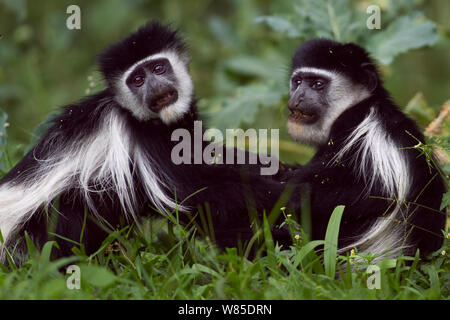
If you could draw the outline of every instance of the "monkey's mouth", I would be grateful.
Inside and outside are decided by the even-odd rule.
[[[295,122],[308,123],[312,123],[316,121],[317,119],[317,114],[313,112],[296,109],[290,109],[289,121],[290,120]]]
[[[155,96],[151,101],[149,105],[150,109],[155,112],[159,112],[164,108],[176,102],[178,98],[178,93],[176,90],[172,89],[164,92]]]

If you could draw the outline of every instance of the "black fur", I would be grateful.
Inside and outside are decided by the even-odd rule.
[[[428,166],[425,156],[413,147],[419,143],[413,137],[424,143],[424,137],[415,123],[402,112],[392,100],[382,84],[374,63],[365,50],[354,44],[341,44],[334,41],[322,39],[316,39],[305,42],[297,51],[292,59],[292,71],[304,66],[323,69],[342,74],[359,84],[366,84],[370,82],[367,78],[367,68],[376,75],[377,85],[368,98],[345,110],[333,124],[327,142],[319,146],[316,154],[308,164],[286,173],[284,177],[296,185],[295,199],[291,205],[291,210],[299,210],[301,188],[311,193],[312,239],[324,239],[326,229],[332,210],[339,205],[346,205],[341,225],[339,239],[339,247],[346,247],[364,236],[368,229],[379,219],[383,219],[385,213],[394,202],[380,198],[389,197],[378,179],[367,195],[363,192],[367,185],[363,178],[358,176],[354,170],[357,163],[352,162],[352,155],[357,154],[358,144],[338,163],[332,160],[343,149],[345,141],[356,127],[369,115],[371,108],[374,108],[376,116],[387,137],[390,137],[398,148],[405,148],[405,157],[409,167],[411,186],[407,193],[406,202],[401,207],[406,218],[391,222],[393,226],[389,231],[401,232],[405,244],[409,245],[404,254],[414,255],[418,248],[423,256],[441,247],[443,240],[442,231],[445,227],[446,217],[445,212],[439,210],[445,187],[443,180],[434,167]],[[366,170],[372,170],[372,162]],[[363,174],[369,177],[370,171]],[[391,236],[387,230],[385,236]]]
[[[101,71],[108,82],[120,75],[127,69],[132,66],[135,62],[139,61],[148,56],[171,49],[183,56],[186,52],[186,46],[179,36],[177,31],[174,31],[156,21],[151,21],[124,39],[112,45],[99,55],[99,63]]]

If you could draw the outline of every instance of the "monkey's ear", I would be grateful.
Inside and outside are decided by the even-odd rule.
[[[374,68],[376,67],[373,64],[369,63],[362,63],[361,66],[364,72],[364,77],[366,86],[371,93],[377,88],[378,84],[378,77],[376,72]]]

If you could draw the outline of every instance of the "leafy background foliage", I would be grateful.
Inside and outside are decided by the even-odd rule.
[[[305,39],[320,36],[343,41],[354,41],[366,47],[380,63],[388,87],[399,104],[405,106],[420,91],[424,93],[431,119],[448,98],[449,76],[449,5],[446,1],[388,0],[369,1],[329,0],[270,1],[262,0],[216,2],[211,0],[150,2],[144,1],[78,1],[82,16],[82,30],[70,31],[65,26],[67,17],[66,10],[72,1],[20,1],[5,0],[0,3],[0,109],[7,112],[11,125],[8,129],[9,151],[13,164],[22,156],[28,145],[36,140],[34,128],[59,106],[73,102],[88,93],[92,93],[104,87],[96,65],[96,55],[111,43],[132,31],[150,19],[156,18],[180,28],[190,47],[192,73],[201,111],[210,126],[220,128],[281,128],[280,152],[282,161],[305,163],[313,153],[311,149],[292,142],[285,129],[287,94],[290,58],[297,46]],[[374,3],[381,7],[381,30],[368,30],[366,8]]]
[[[353,41],[367,48],[379,63],[386,85],[399,105],[425,129],[438,116],[441,106],[449,100],[450,71],[450,2],[438,0],[375,0],[371,1],[331,0],[270,0],[122,1],[118,0],[76,1],[81,8],[82,29],[74,32],[66,28],[66,8],[75,2],[70,0],[50,1],[0,0],[0,137],[0,172],[6,173],[37,140],[45,128],[42,124],[60,106],[102,89],[104,85],[96,66],[96,54],[154,17],[180,28],[190,47],[191,69],[201,112],[211,128],[280,128],[280,159],[289,163],[306,163],[314,152],[311,148],[294,143],[287,134],[285,127],[287,108],[290,57],[303,40],[313,37],[327,37],[342,41]],[[136,234],[133,240],[128,239],[129,230],[114,231],[105,243],[102,252],[87,258],[81,250],[75,259],[81,265],[84,280],[82,291],[67,291],[64,277],[57,270],[69,260],[49,262],[52,243],[48,243],[41,253],[36,252],[22,268],[15,270],[0,269],[0,298],[218,298],[271,299],[290,298],[353,298],[426,299],[449,298],[449,264],[445,254],[436,253],[431,263],[425,265],[416,258],[408,265],[400,258],[393,270],[382,269],[382,291],[369,291],[364,284],[368,274],[351,269],[336,282],[331,276],[337,268],[334,262],[336,251],[327,250],[324,266],[312,250],[322,241],[297,244],[289,250],[282,251],[270,241],[270,232],[264,232],[268,256],[253,262],[243,259],[233,250],[222,253],[214,251],[205,242],[194,243],[180,226],[174,230],[178,240],[164,241],[153,231]],[[430,143],[440,148],[448,160],[450,130],[447,117],[441,124],[438,136],[430,138]],[[381,7],[381,30],[366,29],[366,8],[373,3]],[[445,174],[450,174],[449,160],[443,167]],[[450,196],[447,192],[442,205],[450,204]]]

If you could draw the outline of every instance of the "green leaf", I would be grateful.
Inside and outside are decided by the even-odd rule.
[[[314,250],[317,246],[326,244],[324,240],[315,240],[308,243],[304,246],[301,249],[296,255],[295,257],[293,266],[296,268],[309,253]]]
[[[295,11],[302,21],[297,23],[302,26],[302,33],[306,38],[313,37],[322,37],[331,38],[341,42],[354,41],[357,39],[358,35],[364,28],[365,19],[361,19],[360,14],[356,16],[359,12],[352,6],[348,0],[341,0],[325,1],[327,0],[316,1],[302,0],[294,7]]]
[[[289,38],[297,38],[301,36],[301,32],[299,30],[296,25],[295,25],[285,18],[278,16],[261,16],[255,19],[256,24],[257,23],[264,23],[272,29],[279,32],[284,33]]]
[[[41,252],[40,256],[39,261],[41,265],[44,265],[50,262],[51,256],[51,252],[54,246],[56,246],[56,242],[54,241],[47,241],[44,245]]]
[[[38,250],[30,237],[26,231],[25,232],[25,240],[27,248],[28,254],[31,257],[35,256],[38,251]]]
[[[397,264],[397,259],[386,259],[382,260],[375,264],[382,269],[388,269],[395,268]]]
[[[368,41],[367,48],[372,55],[383,64],[387,65],[391,63],[397,55],[413,49],[434,45],[439,39],[435,24],[431,21],[427,19],[419,12],[415,12],[415,13],[395,19],[385,30],[381,30]]]
[[[214,277],[219,279],[221,276],[218,272],[204,265],[200,264],[193,264],[191,270],[195,270],[200,272],[208,274]]]
[[[328,277],[334,278],[335,275],[337,251],[338,239],[340,224],[342,216],[345,206],[337,206],[333,211],[328,224],[325,237],[324,256],[324,260],[325,272]]]
[[[260,106],[265,107],[269,107],[275,105],[281,100],[283,93],[278,90],[273,90],[269,86],[259,85],[250,85],[239,88],[233,98],[227,98],[224,102],[222,109],[215,113],[210,114],[211,121],[213,126],[219,129],[234,128],[238,128],[242,122],[249,124],[253,123]]]
[[[315,37],[320,37],[331,38],[340,41],[355,41],[365,28],[365,19],[363,19],[360,11],[350,4],[349,0],[335,0],[331,1],[323,0],[312,1],[308,0],[297,0],[291,10],[282,15],[266,16],[257,17],[256,22],[260,23],[264,23],[272,29],[281,33],[290,38],[301,38],[305,39]]]
[[[226,45],[233,46],[237,45],[238,39],[237,41],[236,36],[230,25],[220,16],[212,16],[208,21],[209,30],[220,43]]]
[[[450,205],[450,191],[449,191],[445,193],[444,192],[440,208],[440,210],[442,210],[446,207]]]
[[[81,280],[93,286],[98,287],[105,287],[110,285],[117,281],[117,277],[113,273],[107,269],[99,266],[93,265],[85,265],[80,267],[81,271]]]
[[[268,220],[265,213],[264,212],[263,219],[263,229],[265,244],[267,249],[267,253],[269,260],[269,262],[270,260],[274,266],[275,264],[275,253],[274,255],[275,250],[273,238],[271,232],[271,231]]]
[[[270,78],[276,70],[272,70],[275,68],[268,67],[267,62],[261,59],[259,59],[253,56],[238,56],[228,59],[225,63],[226,69],[234,73],[246,76],[252,76],[264,78]]]

